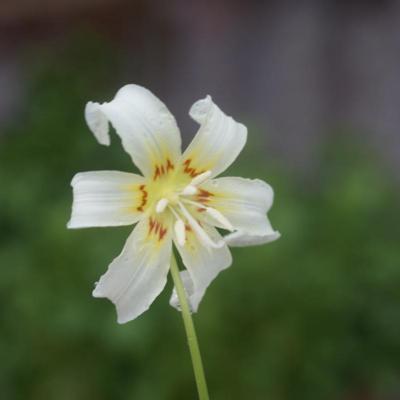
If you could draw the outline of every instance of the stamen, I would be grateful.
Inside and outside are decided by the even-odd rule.
[[[168,207],[169,209],[175,217],[176,221],[174,225],[174,228],[178,244],[178,245],[183,246],[185,245],[186,239],[186,229],[185,224],[178,213],[173,207],[169,206]]]
[[[220,242],[216,243],[213,241],[200,225],[192,216],[187,210],[181,202],[177,202],[183,214],[196,234],[198,238],[202,243],[205,247],[220,248],[223,246],[224,242],[221,240]]]
[[[196,207],[204,209],[208,208],[207,207],[200,203],[195,201],[191,200],[184,198],[186,199],[181,199],[182,201],[183,202],[193,205]]]
[[[191,184],[191,185],[196,186],[202,183],[210,177],[212,172],[210,171],[212,170],[208,170],[208,171],[202,173],[198,175],[194,178],[192,179]]]
[[[179,246],[184,246],[186,241],[185,225],[182,219],[177,219],[175,223],[174,228],[176,236],[177,241]]]
[[[220,212],[214,208],[206,206],[197,202],[187,199],[182,199],[182,201],[193,205],[204,210],[213,218],[222,225],[222,227],[230,231],[234,231],[234,228],[228,219]]]
[[[177,212],[173,207],[169,206],[168,205],[169,210],[170,210],[177,220],[182,218],[180,216]]]
[[[162,213],[168,205],[169,202],[168,199],[164,198],[161,198],[156,205],[156,212],[158,213]]]
[[[190,184],[186,186],[181,193],[181,195],[193,195],[197,193],[197,188],[191,184]]]

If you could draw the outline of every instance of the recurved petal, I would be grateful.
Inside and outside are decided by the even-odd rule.
[[[237,177],[222,177],[206,182],[202,185],[197,197],[198,201],[216,209],[230,222],[234,229],[240,231],[245,234],[260,236],[271,234],[273,230],[266,215],[273,202],[273,189],[266,183],[257,179],[248,179]]]
[[[210,96],[207,97],[194,103],[190,110],[189,115],[201,125],[193,140],[185,151],[182,157],[182,167],[185,173],[189,175],[193,178],[198,175],[207,171],[211,171],[211,177],[214,177],[224,171],[236,158],[244,146],[247,139],[247,128],[222,112],[217,105],[214,104]]]
[[[186,234],[186,242],[184,246],[180,246],[176,241],[176,237],[174,240],[179,253],[186,268],[187,274],[184,270],[181,274],[192,312],[197,312],[199,304],[207,288],[220,272],[230,266],[232,262],[232,257],[230,251],[226,245],[219,248],[211,248],[203,246],[193,231],[188,230]],[[215,228],[209,227],[203,227],[214,242],[220,242],[222,238]],[[170,304],[174,307],[179,309],[179,302],[177,298],[175,288],[170,300]]]
[[[115,304],[118,317],[118,323],[125,323],[134,319],[147,310],[165,286],[171,258],[172,245],[170,221],[166,219],[160,220],[146,219],[140,221],[128,238],[122,252],[110,265],[107,271],[97,284],[93,292],[94,297],[108,298]]]
[[[86,122],[100,143],[106,145],[110,143],[108,122],[110,122],[120,137],[124,148],[130,155],[133,161],[145,176],[149,177],[155,174],[156,168],[163,169],[172,168],[181,153],[181,136],[174,117],[163,103],[152,93],[141,86],[130,84],[121,88],[112,101],[103,103],[88,102],[85,111]]]
[[[73,201],[71,218],[68,224],[68,228],[75,228],[94,227],[128,225],[138,221],[142,214],[144,205],[147,201],[146,185],[144,183],[144,178],[135,174],[116,171],[95,171],[91,172],[85,172],[76,174],[71,183],[73,190]]]

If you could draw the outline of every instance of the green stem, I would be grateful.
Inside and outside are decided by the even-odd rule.
[[[171,273],[176,291],[179,301],[189,348],[191,356],[194,373],[199,397],[199,400],[209,400],[208,390],[203,367],[200,351],[196,334],[185,290],[182,282],[177,264],[174,256],[172,256],[171,263]]]

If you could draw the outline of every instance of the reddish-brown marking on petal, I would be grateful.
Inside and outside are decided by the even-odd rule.
[[[143,184],[139,186],[139,191],[140,191],[142,196],[141,198],[141,202],[139,206],[137,207],[137,211],[143,212],[144,210],[144,206],[145,206],[147,202],[148,192],[144,189],[147,187]]]
[[[200,171],[193,167],[191,167],[191,164],[192,160],[190,159],[188,159],[183,162],[184,167],[184,172],[188,174],[189,176],[193,178],[202,173],[206,171],[204,170],[200,170]]]
[[[155,172],[153,178],[154,181],[158,179],[156,178],[159,178],[161,174],[161,172],[159,166],[156,166]]]
[[[151,234],[155,226],[156,222],[156,221],[151,218],[149,218],[149,235]]]
[[[153,177],[153,179],[154,181],[163,176],[167,174],[169,171],[174,169],[174,166],[172,162],[168,159],[167,160],[165,164],[156,165],[155,170]]]
[[[193,230],[192,229],[190,225],[186,224],[185,225],[185,230],[189,232]]]
[[[174,169],[174,165],[172,163],[169,159],[167,159],[166,167],[167,173],[169,170],[173,170]]]
[[[156,221],[154,233],[157,234],[158,234],[159,229],[160,227],[160,223],[157,221]]]
[[[161,241],[167,232],[167,228],[160,227],[159,234],[159,241]]]
[[[196,195],[196,199],[198,202],[203,204],[209,202],[211,197],[213,196],[213,193],[210,192],[206,190],[199,188],[199,192]]]
[[[154,234],[157,238],[159,242],[160,241],[163,239],[167,232],[167,228],[163,226],[163,224],[155,219],[151,218],[149,218],[149,230],[148,235]]]
[[[205,212],[206,210],[206,208],[198,208],[197,211],[200,212]]]
[[[199,191],[197,195],[199,197],[210,197],[214,195],[212,193],[208,191],[203,189],[199,189]]]

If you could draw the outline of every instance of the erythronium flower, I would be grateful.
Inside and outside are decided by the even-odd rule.
[[[215,178],[234,161],[244,146],[247,138],[247,127],[227,116],[214,104],[210,96],[196,102],[191,108],[189,114],[201,127],[186,151],[181,154],[181,137],[175,119],[164,104],[148,90],[138,85],[126,85],[120,89],[112,101],[100,104],[93,102],[87,103],[85,113],[87,124],[99,142],[104,145],[110,145],[109,122],[120,137],[124,148],[143,175],[114,171],[79,172],[72,180],[74,198],[69,228],[112,226],[136,224],[121,253],[111,264],[94,289],[93,296],[109,298],[116,306],[119,324],[128,322],[146,311],[165,286],[172,256],[172,243],[176,247],[186,268],[181,274],[192,312],[196,312],[206,289],[218,273],[231,265],[232,259],[228,246],[245,246],[265,243],[278,239],[279,233],[273,230],[266,215],[273,202],[273,192],[270,186],[263,181],[232,177]],[[179,309],[179,303],[174,289],[170,303]],[[216,228],[231,231],[224,238]]]

